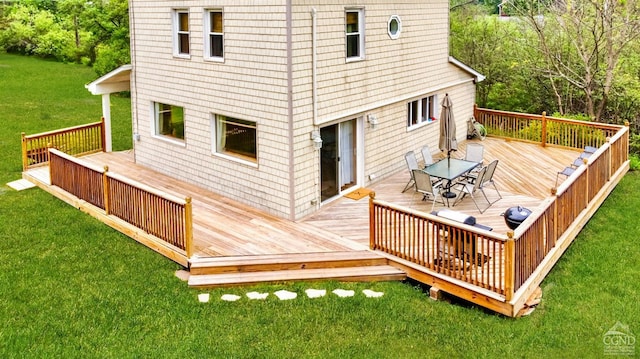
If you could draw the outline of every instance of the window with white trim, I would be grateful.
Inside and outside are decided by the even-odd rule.
[[[174,19],[173,23],[174,29],[174,56],[188,56],[190,53],[190,43],[189,20],[189,14],[188,10],[181,9],[179,10],[174,10]]]
[[[154,102],[155,130],[155,134],[158,135],[180,140],[184,140],[184,110],[182,107]]]
[[[359,60],[364,59],[364,44],[365,46],[364,37],[365,30],[364,13],[364,9],[347,9],[345,12],[345,16],[346,56],[347,61]]]
[[[222,10],[218,9],[213,9],[209,10],[206,10],[205,15],[205,58],[212,60],[223,60],[224,52],[223,14]]]
[[[251,162],[257,162],[257,147],[256,143],[257,135],[255,122],[238,119],[222,115],[215,115],[215,152],[221,154],[227,155]]]
[[[432,95],[418,100],[413,101],[408,103],[407,118],[407,126],[412,127],[431,122],[436,119],[437,111],[437,99],[436,95]]]

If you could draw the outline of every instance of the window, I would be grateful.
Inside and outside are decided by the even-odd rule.
[[[257,136],[256,131],[256,123],[254,122],[237,119],[221,115],[215,115],[216,137],[215,141],[216,145],[216,153],[228,155],[252,162],[256,162],[257,158],[256,140]]]
[[[189,22],[189,14],[187,10],[175,10],[174,15],[174,30],[175,34],[174,45],[174,55],[179,56],[188,56],[190,53],[190,45]]]
[[[169,137],[177,139],[184,140],[184,111],[182,107],[159,103],[155,103],[155,134]]]
[[[347,60],[357,60],[364,59],[364,9],[350,9],[345,12],[346,20],[346,27],[345,31],[346,35],[346,54]]]
[[[388,35],[389,35],[391,39],[398,39],[402,30],[402,26],[401,21],[398,15],[393,15],[389,18],[388,25]]]
[[[221,10],[207,10],[205,14],[205,57],[208,59],[222,60],[224,52],[223,18],[223,14]]]
[[[436,95],[433,95],[417,100],[408,103],[408,127],[413,127],[425,123],[431,122],[435,120],[437,105]]]

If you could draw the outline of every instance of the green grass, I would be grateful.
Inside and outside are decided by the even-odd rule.
[[[89,68],[0,54],[0,196],[0,358],[363,358],[598,358],[603,356],[603,334],[618,321],[629,326],[636,336],[640,335],[640,307],[637,303],[640,273],[639,172],[627,175],[542,284],[543,302],[529,317],[510,319],[465,304],[432,301],[420,287],[405,283],[308,283],[211,290],[212,302],[198,303],[197,294],[205,291],[190,289],[173,274],[179,266],[38,189],[16,192],[3,185],[20,177],[20,132],[33,133],[97,120],[101,113],[99,97],[90,95],[82,86],[96,78]],[[112,111],[118,149],[130,146],[130,104],[126,98],[114,98]],[[225,293],[242,295],[252,290],[272,292],[282,289],[298,292],[297,300],[280,301],[272,294],[264,301],[223,302],[219,297]],[[332,289],[340,288],[357,290],[354,298],[339,298],[333,295],[317,299],[305,298],[304,288]],[[380,299],[365,298],[361,291],[367,287],[385,293]]]

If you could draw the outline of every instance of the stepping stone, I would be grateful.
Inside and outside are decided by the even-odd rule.
[[[368,297],[373,298],[380,297],[385,293],[381,292],[376,292],[372,290],[368,289],[364,289],[363,292],[367,298]]]
[[[204,303],[209,302],[210,296],[210,294],[208,293],[200,293],[202,294],[198,294],[198,298],[199,302]]]
[[[256,300],[262,300],[266,299],[269,294],[269,293],[250,292],[246,294],[249,299]]]
[[[241,297],[237,295],[229,294],[225,294],[223,295],[222,295],[221,299],[225,301],[236,301],[240,299]]]
[[[297,293],[291,292],[285,290],[281,290],[274,293],[280,300],[289,300],[294,299],[297,297]]]
[[[355,292],[356,291],[350,290],[337,289],[333,291],[333,293],[340,297],[350,297],[354,296]]]
[[[306,292],[306,293],[309,298],[315,298],[322,297],[326,295],[326,290],[310,289],[308,289],[304,291]]]

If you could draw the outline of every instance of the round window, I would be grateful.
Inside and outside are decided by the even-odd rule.
[[[398,15],[393,15],[389,18],[388,23],[388,33],[391,39],[398,39],[402,30],[402,26],[401,21]]]

